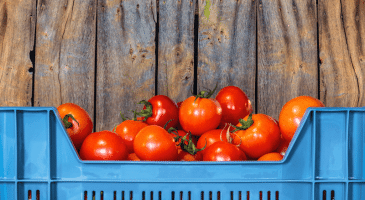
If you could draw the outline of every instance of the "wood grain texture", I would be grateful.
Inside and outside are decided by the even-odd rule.
[[[279,0],[267,1],[259,0],[258,13],[258,76],[257,101],[258,113],[263,113],[278,119],[279,114],[282,107],[286,102],[295,97],[302,95],[306,95],[318,98],[318,64],[317,43],[316,0]]]
[[[35,106],[58,106],[64,103],[70,102],[75,103],[85,109],[93,120],[94,112],[94,90],[95,68],[95,45],[96,23],[96,4],[95,0],[39,0],[38,4],[37,27],[36,34],[35,87],[34,92]]]
[[[35,26],[34,19],[36,8],[36,0],[23,1],[19,0],[1,0],[0,3],[0,106],[32,106],[32,74],[29,70],[33,67],[29,54],[33,50],[34,40],[34,32]]]
[[[364,52],[365,48],[365,8],[364,1],[354,0],[345,1],[335,0],[333,1],[325,0],[320,2],[319,7],[319,44],[321,65],[320,70],[320,76],[321,80],[320,91],[321,98],[326,106],[342,106],[349,107],[365,105],[364,98],[364,88],[365,62],[365,56]]]
[[[255,84],[256,62],[256,1],[248,0],[228,0],[224,1],[216,0],[199,0],[199,22],[198,67],[197,73],[198,77],[197,83],[198,92],[207,89],[205,88],[213,89],[218,82],[218,87],[215,96],[220,89],[226,86],[233,85],[241,88],[248,96],[255,108]]]
[[[176,102],[182,101],[191,96],[191,91],[193,90],[194,78],[194,22],[195,0],[159,0],[159,21],[158,56],[158,94],[166,95]]]
[[[111,1],[103,0],[99,0],[97,14],[97,77],[96,100],[96,130],[112,130],[116,125],[122,121],[119,114],[121,112],[128,117],[132,117],[133,113],[129,110],[141,109],[144,107],[136,104],[142,100],[147,100],[155,94],[155,45],[156,13],[156,4],[155,0],[129,0],[125,1],[117,0]]]

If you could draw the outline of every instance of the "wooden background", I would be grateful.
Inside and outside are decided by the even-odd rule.
[[[86,109],[93,119],[96,131],[112,128],[121,121],[119,111],[131,117],[132,109],[142,109],[141,105],[135,105],[142,99],[147,100],[154,95],[159,94],[167,95],[178,102],[206,88],[213,88],[218,82],[218,90],[229,85],[239,86],[248,95],[254,106],[254,112],[269,114],[277,119],[281,108],[288,100],[300,95],[309,95],[320,99],[327,107],[356,107],[365,106],[364,93],[365,59],[365,0],[147,0],[0,0],[0,106],[58,106],[63,103],[70,102],[76,103]]]

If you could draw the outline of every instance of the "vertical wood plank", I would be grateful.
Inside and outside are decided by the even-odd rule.
[[[121,122],[120,112],[124,113],[127,117],[132,117],[133,113],[129,110],[142,109],[141,105],[136,104],[142,100],[147,100],[155,94],[155,40],[156,18],[156,4],[155,0],[117,0],[111,1],[103,0],[99,0],[97,14],[98,18],[97,23],[97,67],[96,114],[96,130],[112,130],[114,126]]]
[[[64,103],[71,102],[77,104],[86,110],[93,119],[94,113],[94,94],[95,62],[96,4],[96,0],[39,0],[38,7],[36,37],[36,51],[35,88],[34,90],[35,106],[58,106]]]
[[[197,76],[198,92],[207,88],[213,89],[217,82],[218,84],[217,92],[222,88],[229,85],[233,85],[241,88],[252,102],[252,106],[255,107],[255,85],[256,63],[256,1],[248,0],[199,0],[199,24],[198,65]]]
[[[185,100],[187,97],[191,96],[191,91],[193,90],[194,78],[194,22],[195,0],[159,0],[159,23],[158,56],[158,94],[169,96],[173,100],[177,102]]]
[[[279,0],[267,1],[259,0],[258,13],[258,75],[257,102],[258,112],[266,114],[278,119],[279,114],[282,107],[286,102],[295,97],[302,95],[306,95],[318,98],[318,64],[317,43],[316,0]]]
[[[32,104],[31,100],[32,96],[32,84],[33,74],[29,71],[33,66],[29,54],[33,49],[34,41],[34,37],[33,33],[35,28],[34,17],[36,9],[36,0],[23,1],[19,0],[1,0],[0,3],[0,106],[31,106]]]
[[[344,106],[349,107],[365,105],[364,96],[365,55],[364,53],[365,45],[365,8],[364,1],[355,0],[345,1],[336,0],[332,1],[324,0],[319,3],[319,28],[320,54],[321,65],[320,69],[321,81],[321,89],[320,94],[322,99],[326,106]]]

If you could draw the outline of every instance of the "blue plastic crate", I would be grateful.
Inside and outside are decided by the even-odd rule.
[[[81,161],[78,157],[60,120],[57,110],[52,107],[8,107],[0,109],[0,143],[1,147],[0,160],[0,199],[26,200],[30,199],[51,200],[82,200],[87,199],[104,200],[173,200],[177,199],[192,200],[297,200],[365,200],[364,162],[365,108],[314,108],[308,109],[293,139],[283,160],[279,162],[259,162],[255,161],[231,162],[179,162]]]

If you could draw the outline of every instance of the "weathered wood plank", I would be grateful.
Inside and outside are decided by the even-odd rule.
[[[30,52],[33,50],[34,40],[34,34],[35,25],[33,16],[34,16],[36,7],[35,6],[36,0],[25,1],[15,0],[2,0],[0,3],[0,106],[32,106],[31,97],[32,99],[32,73],[29,71],[33,66],[29,56]]]
[[[96,130],[110,130],[121,121],[119,113],[120,111],[130,118],[133,113],[129,110],[142,109],[142,106],[136,104],[141,100],[147,100],[155,94],[155,40],[156,18],[156,4],[155,0],[129,0],[125,1],[117,0],[111,1],[103,0],[99,0],[97,14],[97,77],[96,100]]]
[[[194,22],[195,0],[159,0],[159,27],[158,50],[158,89],[157,93],[165,95],[177,102],[185,100],[187,97],[191,96],[191,91],[193,90],[194,78]]]
[[[286,102],[295,97],[302,95],[312,96],[318,98],[318,66],[317,35],[316,0],[291,0],[287,1],[279,0],[267,1],[259,0],[258,13],[258,75],[257,102],[258,112],[266,114],[278,119],[279,114],[282,107]]]
[[[38,4],[37,25],[36,35],[35,84],[34,94],[35,106],[58,106],[64,103],[69,102],[76,103],[85,109],[93,119],[94,113],[94,94],[95,62],[96,4],[95,0],[39,0]]]
[[[350,0],[350,1],[331,0],[320,1],[319,8],[319,42],[321,66],[320,69],[321,80],[320,91],[321,98],[326,106],[344,106],[349,107],[365,105],[364,98],[364,93],[365,57],[364,51],[365,47],[365,7],[363,1]]]
[[[222,88],[229,85],[234,85],[241,88],[248,96],[255,108],[255,84],[256,62],[256,1],[248,0],[199,0],[199,33],[198,68],[197,72],[198,78],[197,82],[198,86],[198,92],[207,88],[213,89],[217,82],[218,84],[217,92]]]

